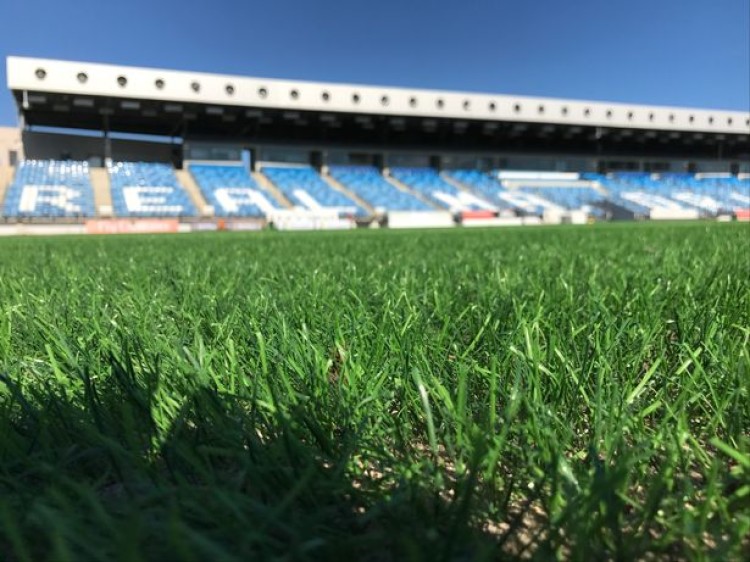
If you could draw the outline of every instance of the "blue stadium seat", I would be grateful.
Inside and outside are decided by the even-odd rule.
[[[693,206],[679,201],[672,198],[672,188],[659,180],[657,176],[642,172],[619,172],[604,176],[600,176],[599,182],[609,193],[608,200],[634,213],[645,216],[657,209],[683,211],[693,208]]]
[[[590,187],[570,187],[562,185],[558,186],[538,187],[522,187],[518,189],[524,192],[534,194],[568,210],[588,209],[592,206],[601,203],[606,199],[604,195],[595,189]]]
[[[535,215],[543,215],[546,210],[583,210],[592,215],[597,216],[603,215],[603,211],[594,206],[605,199],[604,195],[591,187],[581,186],[579,178],[569,185],[561,181],[556,184],[552,184],[547,180],[543,180],[544,186],[539,185],[540,181],[538,178],[528,180],[535,186],[524,187],[522,178],[513,182],[519,185],[511,189],[506,189],[497,177],[499,170],[488,174],[478,170],[464,169],[462,170],[453,170],[448,174],[457,181],[488,198],[502,207],[515,209],[522,212]],[[538,173],[528,172],[532,175],[539,175]]]
[[[704,176],[699,178],[691,174],[660,174],[658,178],[660,190],[668,194],[670,198],[698,209],[705,214],[712,215],[730,213],[736,210],[750,208],[750,180],[741,180],[735,176],[727,175]]]
[[[171,166],[157,163],[115,162],[108,169],[110,175],[112,202],[115,215],[123,217],[183,217],[197,215],[196,210],[188,194],[178,181]]]
[[[343,216],[365,216],[369,214],[355,202],[343,193],[334,189],[320,177],[319,173],[310,166],[265,166],[260,170],[268,179],[272,181],[291,202],[297,206],[310,210],[325,209],[335,209]]]
[[[498,180],[481,171],[472,169],[457,169],[447,172],[450,177],[481,195],[489,201],[501,208],[511,208],[506,202],[498,196],[504,189]]]
[[[272,195],[259,187],[243,165],[189,164],[188,169],[194,178],[207,202],[212,205],[216,216],[229,217],[263,217],[270,211],[281,208],[279,204]]]
[[[16,169],[15,177],[7,191],[2,214],[9,217],[26,218],[70,218],[93,217],[95,213],[94,197],[89,175],[89,166],[87,162],[46,160],[27,160],[20,163]]]
[[[447,181],[435,170],[431,168],[401,168],[397,167],[391,169],[391,175],[406,186],[424,195],[442,207],[455,211],[495,210],[497,206],[477,196],[461,190]]]
[[[433,210],[430,206],[416,197],[399,189],[385,179],[377,168],[370,166],[331,166],[329,170],[330,175],[351,191],[377,209],[388,211],[414,211]]]

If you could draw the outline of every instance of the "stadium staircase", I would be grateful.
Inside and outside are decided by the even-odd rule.
[[[255,171],[251,173],[252,177],[260,187],[272,194],[284,207],[292,209],[293,205],[280,189],[269,179],[262,173]]]
[[[374,208],[368,203],[351,190],[346,189],[346,187],[329,174],[327,167],[320,174],[323,180],[333,189],[342,193],[357,203],[361,207],[366,210],[369,215],[373,215],[376,214]]]
[[[91,168],[89,174],[93,190],[96,215],[104,217],[111,217],[113,213],[112,199],[111,194],[109,173],[106,168]]]
[[[192,176],[187,169],[175,170],[175,174],[179,182],[188,194],[196,209],[200,210],[201,216],[207,216],[209,214],[207,207],[210,207],[204,198],[199,187]]]
[[[418,199],[429,206],[431,209],[436,210],[444,211],[445,209],[421,193],[416,190],[411,189],[390,174],[390,170],[387,168],[383,168],[383,177],[392,185],[398,189]]]
[[[609,192],[600,181],[595,180],[591,180],[591,187],[598,192],[604,196],[609,196]]]

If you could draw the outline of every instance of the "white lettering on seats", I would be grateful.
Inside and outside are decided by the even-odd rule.
[[[23,213],[34,213],[40,204],[45,204],[60,208],[68,213],[82,213],[82,206],[74,201],[82,196],[82,191],[65,186],[53,185],[24,185],[19,203],[19,211]]]
[[[262,212],[266,214],[275,210],[275,208],[263,194],[256,190],[249,188],[238,187],[234,188],[228,187],[223,187],[215,189],[214,193],[217,200],[226,212],[231,213],[238,213],[242,205],[253,205],[259,208]]]
[[[182,205],[171,205],[167,204],[170,197],[178,188],[167,186],[127,186],[122,188],[124,200],[128,211],[132,213],[148,212],[152,212],[168,214],[178,214],[184,210]]]

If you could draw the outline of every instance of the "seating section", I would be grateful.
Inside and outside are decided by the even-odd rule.
[[[698,177],[688,174],[662,174],[658,179],[672,199],[697,208],[705,214],[711,215],[729,213],[742,209],[750,209],[750,180],[742,180],[734,176],[724,175],[704,176]]]
[[[349,191],[379,211],[428,211],[433,208],[425,199],[453,212],[486,211],[543,216],[548,213],[582,211],[594,217],[616,216],[624,210],[641,217],[658,218],[689,218],[750,212],[750,175],[623,172],[607,174],[561,172],[452,170],[441,173],[431,168],[391,168],[391,176],[409,189],[398,189],[375,166],[330,166],[329,174]],[[0,205],[0,216],[12,218],[82,218],[96,216],[94,196],[88,163],[79,161],[27,160],[20,163]],[[169,164],[118,162],[108,166],[114,215],[120,217],[197,217],[196,208]],[[203,164],[189,164],[188,169],[205,199],[218,217],[263,217],[283,206],[273,192],[259,185],[242,164]],[[343,216],[365,216],[369,213],[347,194],[333,187],[311,166],[263,165],[262,172],[296,207],[309,210],[331,209]]]
[[[695,206],[672,199],[673,188],[660,181],[657,176],[653,176],[649,173],[633,172],[622,172],[600,177],[600,183],[609,193],[608,200],[638,215],[649,216],[657,212],[683,212],[695,209]]]
[[[190,164],[188,168],[207,202],[213,206],[215,215],[223,217],[262,217],[273,210],[281,208],[279,204],[271,194],[260,188],[243,165]]]
[[[666,197],[642,191],[623,191],[611,193],[610,200],[635,213],[644,216],[648,216],[652,215],[657,211],[685,211],[689,209],[689,206],[673,201]]]
[[[469,169],[458,169],[447,172],[449,176],[463,185],[476,192],[488,200],[499,205],[505,204],[499,195],[503,188],[499,181],[488,174],[479,170]]]
[[[547,212],[554,212],[561,213],[565,211],[565,207],[547,199],[533,190],[521,189],[504,189],[497,195],[504,203],[522,214],[538,216],[542,216]]]
[[[95,216],[95,209],[92,185],[90,181],[88,163],[75,161],[37,160],[27,160],[20,163],[16,169],[15,177],[7,191],[1,214],[8,217],[25,218],[59,218],[66,217],[70,218],[91,217]]]
[[[605,199],[604,195],[592,187],[592,182],[582,182],[577,176],[568,180],[556,178],[561,175],[553,173],[548,176],[542,172],[528,172],[529,179],[523,180],[524,172],[514,172],[515,180],[499,180],[497,176],[498,172],[486,173],[476,170],[463,169],[448,172],[452,178],[495,203],[502,208],[511,208],[524,213],[541,216],[546,211],[568,211],[581,210],[593,215],[599,215],[603,212],[594,206]]]
[[[117,162],[108,167],[110,177],[112,201],[115,215],[122,217],[180,217],[195,216],[197,212],[188,194],[178,181],[171,166],[164,164],[150,163]]]
[[[591,187],[571,187],[564,185],[555,186],[519,187],[519,191],[537,196],[562,208],[569,211],[582,210],[594,216],[600,216],[604,213],[595,206],[603,202],[607,199],[602,193]]]
[[[494,211],[498,206],[491,203],[478,196],[458,188],[441,176],[437,170],[430,168],[391,168],[391,175],[396,179],[411,189],[424,195],[439,205],[454,212],[487,210]]]
[[[329,170],[330,175],[348,189],[378,210],[391,211],[414,211],[433,210],[430,206],[415,196],[399,189],[385,179],[377,168],[370,166],[331,166]]]
[[[364,216],[368,213],[348,196],[341,192],[334,189],[322,179],[318,172],[309,166],[263,166],[260,171],[296,206],[311,210],[329,209],[336,210],[343,216]]]

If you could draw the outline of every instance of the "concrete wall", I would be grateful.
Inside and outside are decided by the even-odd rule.
[[[17,127],[0,127],[0,167],[14,165],[12,153],[15,153],[15,158],[17,162],[23,158],[23,146],[20,131]]]

